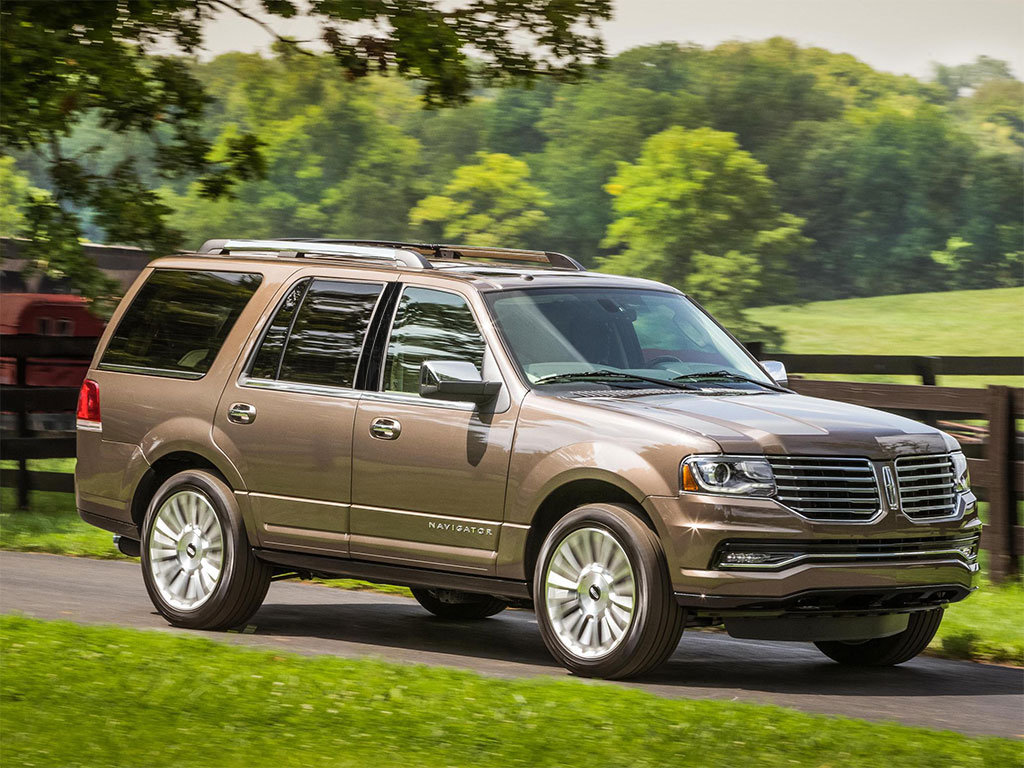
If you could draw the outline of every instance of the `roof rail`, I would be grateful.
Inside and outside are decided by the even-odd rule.
[[[585,267],[574,259],[564,254],[553,252],[518,249],[454,245],[436,245],[431,247],[435,249],[435,259],[440,260],[478,259],[506,261],[521,261],[547,265],[559,269],[567,269],[575,271],[586,271]]]
[[[392,244],[375,244],[373,246],[345,241],[305,240],[240,240],[216,239],[204,242],[197,252],[207,254],[221,254],[271,252],[280,257],[302,258],[307,256],[384,262],[397,265],[420,269],[432,269],[433,265],[418,252],[396,247]]]
[[[536,263],[559,269],[586,271],[585,267],[574,259],[562,253],[521,249],[376,240],[303,238],[294,240],[208,240],[200,249],[201,253],[228,253],[242,251],[273,251],[281,255],[290,254],[300,257],[306,254],[317,256],[335,256],[341,258],[360,258],[380,260],[417,268],[432,268],[430,260],[440,261],[473,260],[477,259]]]

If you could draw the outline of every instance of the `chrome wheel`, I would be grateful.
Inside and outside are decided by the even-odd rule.
[[[606,655],[616,648],[626,635],[633,619],[636,583],[632,567],[622,546],[607,530],[592,527],[572,531],[558,545],[550,560],[545,576],[545,608],[553,629],[566,650],[581,658],[592,659]]]
[[[148,543],[148,557],[153,578],[162,599],[177,610],[194,610],[207,601],[220,580],[223,567],[224,540],[220,521],[209,499],[198,490],[187,489],[176,492],[163,501],[154,518]]]

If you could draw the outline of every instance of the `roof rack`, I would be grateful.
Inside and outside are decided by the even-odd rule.
[[[519,249],[375,240],[350,240],[313,238],[290,240],[209,240],[200,247],[199,253],[273,252],[280,256],[302,257],[307,256],[376,260],[421,269],[434,268],[430,261],[491,260],[533,263],[559,269],[587,271],[579,262],[561,253]]]
[[[401,249],[389,245],[385,247],[374,247],[353,243],[334,242],[318,240],[237,240],[218,239],[205,241],[198,251],[200,253],[217,254],[270,252],[280,257],[302,258],[306,256],[375,261],[422,269],[430,269],[434,267],[419,253]]]

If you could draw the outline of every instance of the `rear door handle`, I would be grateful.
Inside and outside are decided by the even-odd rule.
[[[244,403],[233,403],[228,410],[228,420],[234,423],[241,424],[252,424],[256,417],[256,410],[255,406]]]
[[[401,424],[396,419],[384,417],[374,419],[370,426],[369,430],[372,437],[384,440],[395,440],[401,435]]]

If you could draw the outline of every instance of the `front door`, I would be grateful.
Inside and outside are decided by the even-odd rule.
[[[459,360],[472,362],[488,380],[501,379],[466,298],[457,293],[407,284],[399,299],[382,363],[380,392],[364,394],[358,405],[353,436],[353,473],[350,552],[353,558],[372,559],[422,567],[438,567],[480,573],[493,573],[502,517],[507,474],[517,411],[506,393],[487,406],[422,399],[418,393],[420,364],[427,360]]]
[[[351,476],[352,429],[360,396],[354,385],[366,331],[383,288],[382,283],[308,278],[298,281],[283,297],[252,357],[236,380],[225,387],[215,419],[214,439],[234,463],[244,479],[261,546],[335,555],[347,555]]]

